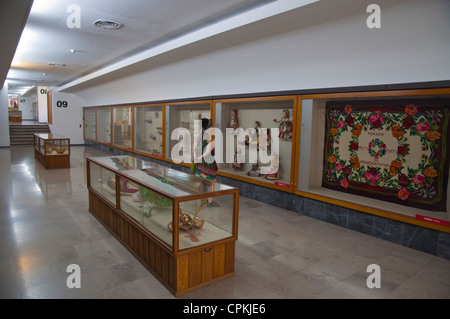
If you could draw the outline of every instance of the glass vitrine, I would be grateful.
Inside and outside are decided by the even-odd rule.
[[[237,227],[239,204],[239,189],[130,156],[88,157],[87,162],[90,211],[96,216],[132,250],[137,254],[143,263],[155,270],[171,291],[176,294],[209,281],[234,274],[234,244],[237,237]],[[184,281],[184,276],[195,276],[199,272],[205,271],[205,276],[192,281]],[[199,256],[205,259],[202,266],[195,261]],[[166,261],[163,266],[154,263],[161,258]],[[209,273],[215,266],[217,269],[209,277]]]
[[[111,109],[109,108],[100,108],[98,109],[97,110],[97,123],[96,130],[97,142],[108,144],[111,144]]]
[[[43,133],[38,134],[34,134],[34,138],[35,158],[39,160],[46,168],[70,167],[70,139],[65,137],[53,134]]]
[[[84,138],[87,139],[92,140],[96,140],[96,109],[85,109],[84,112],[84,122],[85,126],[84,131]]]
[[[311,194],[355,205],[366,211],[381,210],[441,225],[448,225],[450,210],[447,198],[450,194],[450,183],[448,177],[449,158],[446,151],[450,116],[450,95],[430,95],[421,92],[406,94],[400,92],[397,97],[394,92],[386,96],[374,93],[358,96],[354,94],[330,95],[317,95],[301,99],[301,139],[298,154],[298,192],[302,194]]]
[[[159,157],[162,157],[163,153],[163,117],[162,106],[140,106],[134,108],[134,116],[135,120],[134,131],[134,141],[135,145],[134,149],[135,151]]]
[[[209,102],[176,103],[165,106],[165,114],[166,128],[168,133],[165,137],[166,153],[166,158],[172,158],[172,149],[179,141],[176,137],[172,138],[172,134],[175,129],[182,129],[191,136],[191,142],[193,141],[195,124],[195,120],[201,121],[202,118],[211,119],[211,103]],[[200,126],[199,125],[201,131],[201,124]]]
[[[293,146],[295,122],[295,113],[296,97],[289,96],[285,97],[238,99],[216,101],[215,106],[215,127],[221,130],[223,136],[222,145],[223,156],[220,160],[218,171],[232,177],[242,178],[259,183],[267,183],[282,188],[291,188],[291,178]],[[220,147],[217,140],[216,147]]]
[[[117,147],[128,149],[132,149],[133,145],[132,144],[132,107],[127,107],[123,108],[112,108],[113,116],[113,145]]]

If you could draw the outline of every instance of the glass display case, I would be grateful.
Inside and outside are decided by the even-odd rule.
[[[46,168],[53,168],[70,167],[70,139],[65,137],[53,134],[43,133],[37,134],[37,132],[34,136],[34,140],[35,158]]]
[[[22,111],[20,111],[17,109],[9,109],[8,111],[9,117],[9,121],[12,122],[22,122]]]
[[[228,277],[234,274],[234,246],[237,239],[237,228],[239,205],[239,189],[130,156],[112,156],[87,158],[87,168],[90,211],[124,242],[172,293],[178,295],[194,289],[209,282]],[[166,261],[161,266],[161,257]]]
[[[291,189],[291,171],[293,171],[293,148],[296,138],[294,133],[295,121],[296,97],[290,96],[284,97],[223,100],[215,102],[215,126],[223,133],[223,141],[222,146],[224,155],[220,164],[218,173],[234,178],[244,179],[256,183],[263,183],[283,189]]]
[[[92,140],[95,141],[96,139],[96,109],[85,109],[84,112],[84,138],[88,140]]]
[[[163,110],[161,105],[156,106],[140,106],[134,108],[134,116],[135,120],[134,131],[134,144],[135,142],[134,151],[158,157],[163,157],[163,142],[164,138],[163,123]]]
[[[99,108],[98,110],[97,108],[97,113],[96,138],[97,142],[98,142],[111,145],[111,109],[109,108]]]
[[[204,118],[211,119],[211,102],[208,101],[204,102],[176,103],[165,106],[165,123],[168,134],[165,135],[166,154],[166,158],[172,158],[171,152],[173,148],[179,141],[175,139],[171,140],[171,135],[174,130],[178,128],[182,128],[188,130],[192,139],[194,135],[194,121]]]
[[[127,107],[125,108],[112,108],[113,116],[113,145],[117,147],[129,150],[133,150],[132,135],[133,130],[132,125],[132,107]]]
[[[450,212],[448,199],[450,191],[448,172],[449,167],[448,144],[450,112],[450,95],[428,94],[424,91],[383,94],[372,93],[361,94],[335,94],[307,96],[301,100],[301,136],[298,160],[297,193],[318,198],[376,214],[390,212],[400,216],[441,225],[449,226]]]

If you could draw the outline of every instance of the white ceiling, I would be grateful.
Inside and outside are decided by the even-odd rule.
[[[7,77],[9,93],[22,93],[31,85],[54,86],[58,87],[98,70],[169,41],[241,13],[246,12],[279,0],[112,0],[34,0],[33,5],[18,45]],[[97,19],[113,20],[122,24],[119,29],[110,30],[97,27],[92,24]],[[69,5],[76,5],[80,10],[80,28],[69,28],[67,22],[73,21],[75,11],[71,11]],[[21,16],[23,21],[24,12],[12,14],[11,5],[5,9],[5,0],[1,0],[0,11],[10,13],[11,17],[19,24]],[[65,64],[65,66],[49,66],[49,63]],[[17,0],[6,0],[12,2],[17,3]]]

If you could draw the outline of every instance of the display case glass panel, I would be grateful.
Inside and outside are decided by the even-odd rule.
[[[419,219],[430,218],[436,223],[449,224],[449,181],[448,134],[450,97],[439,95],[403,95],[384,97],[380,96],[340,98],[320,98],[302,99],[301,104],[301,137],[299,154],[298,191],[321,195],[359,205],[397,213]]]
[[[227,238],[232,237],[235,231],[234,226],[236,215],[236,194],[229,194],[231,190],[239,191],[232,187],[196,176],[129,156],[116,156],[114,157],[96,157],[91,159],[104,166],[120,172],[120,209],[133,218],[140,224],[170,247],[173,247],[174,217],[175,210],[179,212],[179,250],[184,249]],[[94,165],[97,169],[93,173],[91,164],[91,183],[97,183],[95,188],[98,192],[114,195],[111,191],[113,185],[106,185],[108,193],[102,189],[106,187],[98,180],[105,181],[103,177],[97,168],[99,165]]]
[[[145,106],[141,107],[135,107],[134,110],[135,114],[134,115],[135,120],[134,133],[135,151],[149,154],[158,157],[162,157],[163,153],[163,117],[162,106]]]
[[[101,166],[91,162],[90,165],[90,186],[102,196],[114,205],[116,204],[116,183],[115,181],[116,177],[115,173],[109,170],[104,168]]]
[[[113,114],[113,145],[121,148],[130,149],[133,147],[132,142],[132,109],[130,106],[125,108],[112,108]]]
[[[172,148],[180,141],[171,139],[172,132],[177,128],[183,128],[188,130],[192,138],[191,143],[193,142],[194,130],[194,120],[200,120],[203,118],[211,119],[211,102],[201,102],[199,103],[192,103],[180,104],[166,105],[165,108],[166,129],[168,133],[165,137],[166,153],[166,158],[172,158],[171,154]]]
[[[291,172],[294,121],[295,97],[286,97],[286,98],[219,101],[215,104],[216,116],[215,126],[223,132],[223,154],[222,162],[218,165],[219,171],[254,181],[267,183],[287,188],[291,188]],[[234,134],[228,134],[227,129],[236,129]],[[245,134],[239,137],[236,133],[241,129]]]
[[[109,108],[100,108],[98,109],[97,110],[97,121],[96,130],[97,142],[108,144],[111,144],[111,109]]]
[[[36,135],[33,136],[34,140],[34,146],[36,151],[39,151],[40,150],[39,137]]]
[[[84,112],[84,125],[85,123],[84,135],[85,139],[96,140],[96,110],[94,109],[85,109]]]
[[[211,205],[208,198],[180,202],[179,206],[180,216],[179,249],[181,250],[203,244],[227,238],[233,236],[233,208],[234,200],[233,195],[214,196],[213,202],[217,204],[217,207]]]

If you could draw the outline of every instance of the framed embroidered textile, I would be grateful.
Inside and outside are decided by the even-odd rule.
[[[404,99],[406,100],[329,101],[326,106],[324,160],[324,169],[322,181],[323,187],[431,211],[446,211],[448,172],[448,151],[449,101],[444,99]]]

